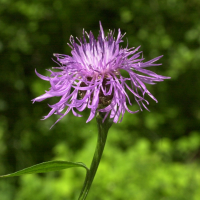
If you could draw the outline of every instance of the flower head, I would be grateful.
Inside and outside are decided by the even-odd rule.
[[[82,117],[77,111],[81,112],[86,108],[90,108],[90,114],[87,123],[94,118],[96,111],[105,113],[104,121],[108,117],[113,118],[113,122],[117,123],[119,120],[122,121],[125,111],[132,113],[139,112],[129,110],[127,106],[127,102],[132,105],[131,101],[127,93],[128,90],[133,94],[134,98],[142,111],[142,107],[148,110],[145,104],[149,104],[145,98],[145,94],[149,95],[154,100],[157,102],[156,98],[149,92],[144,83],[150,84],[154,84],[170,77],[161,76],[144,68],[147,67],[162,65],[154,63],[163,56],[159,56],[147,62],[143,62],[144,58],[139,58],[142,52],[137,52],[140,47],[124,48],[120,47],[120,43],[123,42],[122,38],[124,37],[119,28],[116,40],[113,33],[110,29],[107,36],[104,35],[104,31],[100,22],[100,29],[98,37],[96,41],[92,32],[88,33],[83,30],[83,35],[82,39],[77,39],[78,43],[75,41],[73,36],[70,37],[70,44],[67,44],[72,48],[71,56],[62,54],[53,54],[57,59],[59,67],[52,67],[60,71],[47,70],[52,74],[48,77],[44,76],[36,72],[37,75],[42,79],[50,82],[51,88],[42,95],[34,99],[33,102],[37,101],[39,102],[51,97],[61,97],[58,103],[49,106],[51,110],[48,115],[43,118],[45,119],[54,114],[62,115],[56,122],[57,122],[71,111],[72,111],[75,116]],[[124,70],[130,75],[128,77],[124,77],[121,72]]]

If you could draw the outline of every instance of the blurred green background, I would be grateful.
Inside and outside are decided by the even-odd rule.
[[[147,97],[150,102],[149,108],[152,112],[145,111],[132,115],[127,112],[121,124],[114,124],[109,133],[108,139],[102,160],[87,200],[123,200],[127,199],[146,200],[200,200],[200,100],[200,11],[200,0],[194,0],[69,0],[0,0],[0,121],[0,174],[6,174],[44,161],[55,160],[82,161],[89,166],[95,147],[97,132],[95,120],[85,123],[89,114],[88,110],[83,112],[84,117],[78,118],[69,114],[49,131],[50,126],[56,121],[57,116],[52,116],[44,121],[39,120],[51,110],[47,104],[51,104],[54,100],[50,99],[43,102],[32,104],[30,100],[44,93],[49,87],[48,83],[38,78],[35,74],[35,69],[42,74],[48,75],[45,69],[56,65],[51,59],[54,53],[70,54],[70,49],[67,44],[71,35],[81,37],[83,28],[88,31],[92,30],[95,36],[98,35],[100,19],[106,32],[110,29],[116,29],[121,28],[122,33],[127,32],[122,45],[125,47],[128,41],[129,47],[141,45],[141,49],[146,60],[162,55],[162,66],[150,68],[157,73],[172,77],[172,79],[147,87],[158,100],[158,105]],[[84,180],[84,170],[78,169],[70,169],[57,172],[4,179],[0,179],[0,200],[6,200],[76,200]],[[130,109],[135,110],[139,107],[135,104]]]

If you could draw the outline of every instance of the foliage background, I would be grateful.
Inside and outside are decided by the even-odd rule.
[[[100,19],[105,30],[121,28],[126,34],[124,46],[126,46],[126,36],[128,40],[129,47],[141,45],[141,49],[146,60],[160,55],[164,55],[161,61],[164,65],[151,69],[159,73],[173,78],[149,88],[158,100],[158,104],[150,100],[150,112],[144,111],[134,115],[127,113],[122,123],[113,125],[109,133],[108,140],[102,161],[90,193],[88,199],[119,200],[130,199],[145,200],[149,199],[176,200],[198,200],[200,196],[200,109],[199,105],[200,99],[200,70],[199,66],[200,56],[200,0],[194,0],[117,0],[53,0],[0,0],[0,145],[0,174],[6,174],[45,161],[58,159],[73,161],[81,161],[89,165],[94,151],[96,139],[96,127],[95,120],[87,124],[85,122],[89,113],[85,110],[83,118],[77,118],[70,114],[50,130],[49,129],[58,116],[54,116],[44,121],[39,120],[50,111],[47,103],[51,104],[55,100],[49,99],[44,102],[32,104],[30,100],[41,94],[49,87],[48,83],[41,80],[35,75],[35,69],[42,74],[49,74],[44,70],[56,65],[51,60],[53,53],[59,53],[70,54],[70,49],[67,45],[70,35],[81,37],[83,28],[88,31],[92,30],[97,37]],[[84,178],[84,173],[79,169],[71,169],[60,172],[50,173],[46,175],[28,175],[18,178],[0,179],[0,200],[6,200],[47,199],[51,200],[76,199],[80,191]],[[137,109],[137,105],[133,105],[131,109]]]

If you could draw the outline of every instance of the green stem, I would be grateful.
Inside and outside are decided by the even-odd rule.
[[[104,116],[102,116],[102,113],[97,113],[96,117],[98,128],[98,136],[96,149],[94,154],[92,162],[90,168],[87,172],[84,184],[78,200],[85,200],[92,184],[94,178],[100,162],[103,152],[107,137],[108,131],[112,124],[112,122],[109,117],[103,123],[102,120]]]

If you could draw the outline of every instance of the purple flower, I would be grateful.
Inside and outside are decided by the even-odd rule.
[[[70,39],[71,44],[67,44],[72,48],[71,56],[62,54],[53,54],[57,59],[59,67],[52,67],[58,71],[47,70],[51,73],[50,77],[44,76],[36,72],[37,75],[42,79],[50,82],[51,88],[42,95],[34,99],[33,102],[37,101],[39,102],[51,97],[61,97],[58,103],[49,106],[51,110],[48,115],[43,118],[45,119],[56,113],[61,116],[56,122],[56,123],[71,111],[72,111],[75,116],[82,117],[77,111],[82,111],[86,108],[90,108],[90,114],[87,123],[94,118],[96,111],[105,113],[104,121],[108,117],[113,118],[113,122],[117,123],[120,118],[120,123],[126,111],[133,114],[139,111],[130,111],[127,106],[127,101],[131,106],[132,104],[126,91],[129,91],[133,94],[134,98],[142,111],[142,107],[148,110],[145,104],[149,104],[145,98],[145,94],[148,94],[151,98],[157,102],[156,98],[149,92],[144,83],[150,84],[154,84],[170,77],[161,76],[144,68],[147,67],[162,65],[154,63],[163,56],[159,56],[147,62],[143,62],[144,58],[139,58],[142,52],[137,52],[140,47],[124,48],[120,47],[120,43],[123,42],[122,38],[124,37],[119,28],[116,40],[113,36],[115,34],[111,31],[109,31],[107,36],[104,35],[103,27],[100,22],[100,32],[96,41],[92,32],[88,33],[83,30],[83,36],[81,40],[77,38],[78,44],[71,35]],[[128,77],[124,77],[121,72],[125,70],[129,75]]]

